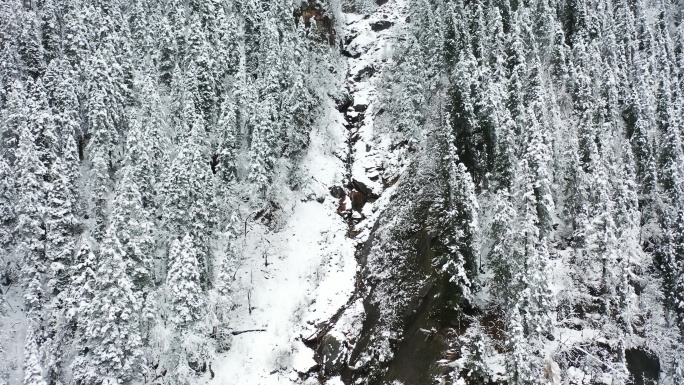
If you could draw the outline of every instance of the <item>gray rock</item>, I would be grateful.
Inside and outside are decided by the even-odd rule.
[[[344,198],[346,194],[344,188],[340,186],[333,186],[329,188],[329,190],[332,197],[339,199]]]
[[[385,20],[381,20],[375,22],[371,24],[371,29],[375,32],[377,32],[388,29],[393,26],[393,22],[392,22]]]

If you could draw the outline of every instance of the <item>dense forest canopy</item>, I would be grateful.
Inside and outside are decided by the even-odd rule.
[[[0,236],[4,285],[21,284],[29,323],[26,339],[26,383],[72,383],[135,382],[160,380],[185,383],[196,376],[217,348],[208,342],[231,305],[228,275],[233,267],[238,200],[260,209],[279,189],[298,185],[297,174],[284,174],[302,155],[323,94],[318,84],[325,83],[332,50],[295,16],[300,4],[288,1],[7,1],[0,3],[0,94],[2,199]],[[8,368],[0,369],[0,383],[7,382]]]
[[[492,359],[503,352],[507,384],[556,383],[644,383],[640,377],[669,384],[683,383],[681,338],[684,325],[682,230],[682,159],[684,32],[681,3],[665,1],[508,1],[415,1],[411,3],[407,42],[386,82],[391,89],[385,99],[392,113],[386,126],[397,142],[424,144],[423,152],[439,151],[424,163],[454,159],[436,168],[452,174],[440,178],[447,205],[436,216],[432,234],[450,249],[444,250],[464,271],[458,274],[444,268],[455,287],[469,329],[458,338],[454,382],[476,383],[505,380],[493,378]],[[418,185],[406,191],[413,196],[433,166],[419,166],[413,177]],[[654,376],[634,368],[635,362],[648,367],[648,356],[660,358]],[[435,135],[441,135],[449,146],[430,145]],[[452,229],[456,237],[441,234],[445,228]],[[438,221],[456,215],[447,226]],[[583,337],[572,337],[573,331],[582,331]],[[434,211],[435,200],[426,200]]]
[[[684,6],[675,0],[345,0],[341,1],[257,0],[7,0],[0,2],[0,318],[0,385],[173,384],[232,383],[228,371],[217,374],[235,336],[268,328],[235,329],[232,322],[253,312],[254,275],[276,276],[268,266],[288,252],[274,242],[298,215],[297,202],[317,202],[343,225],[337,235],[355,249],[358,266],[350,299],[306,341],[317,364],[280,383],[457,384],[684,384]],[[328,171],[316,155],[321,142],[334,142],[339,171]],[[341,128],[342,138],[330,133],[329,125]],[[336,184],[320,186],[323,173]],[[339,245],[327,234],[322,242]]]

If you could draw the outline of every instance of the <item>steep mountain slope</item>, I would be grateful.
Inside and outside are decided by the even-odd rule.
[[[681,71],[671,66],[682,58],[681,10],[669,4],[590,2],[466,2],[416,1],[407,6],[392,0],[362,20],[372,26],[380,17],[400,26],[391,31],[404,41],[380,68],[370,95],[381,89],[374,105],[362,118],[373,134],[358,136],[354,154],[377,151],[375,163],[393,167],[363,167],[372,176],[397,182],[364,214],[357,214],[352,235],[361,243],[356,251],[360,266],[355,297],[316,336],[315,346],[324,376],[340,377],[344,383],[590,383],[649,383],[676,384],[682,381],[681,311],[677,299],[681,286],[681,253],[675,249],[681,201],[676,180],[681,172]],[[351,62],[352,73],[370,73],[362,47],[380,46],[384,37],[361,33],[353,25],[343,50]],[[352,176],[372,186],[373,200],[384,188],[365,179],[359,170]],[[351,89],[364,91],[363,75],[350,79]],[[593,15],[588,9],[601,9],[602,15]]]
[[[414,384],[684,384],[684,143],[684,9],[676,2],[635,0],[279,0],[9,1],[0,3],[0,384]]]

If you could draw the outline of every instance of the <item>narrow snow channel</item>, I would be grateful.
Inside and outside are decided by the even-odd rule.
[[[309,190],[325,200],[321,203],[315,200],[303,201],[301,191],[287,198],[292,204],[283,208],[288,218],[284,226],[275,233],[259,223],[252,223],[248,229],[243,250],[244,262],[236,274],[238,291],[236,302],[242,304],[232,314],[230,328],[235,332],[263,329],[234,335],[229,352],[219,355],[212,366],[215,376],[209,383],[220,385],[245,384],[255,385],[300,383],[300,373],[305,373],[314,365],[313,352],[301,342],[301,336],[311,334],[317,323],[324,321],[343,305],[353,290],[356,265],[352,240],[346,237],[347,225],[336,211],[339,202],[328,193],[328,187],[340,184],[344,174],[344,163],[334,154],[343,149],[346,136],[340,114],[332,104],[325,109],[330,112],[321,119],[311,133],[309,151],[301,166],[311,183]]]
[[[383,193],[382,184],[374,181],[374,170],[386,165],[390,151],[373,139],[373,120],[377,98],[377,84],[383,70],[391,60],[387,52],[396,38],[393,34],[404,21],[404,0],[390,0],[369,17],[355,14],[344,14],[341,23],[346,52],[354,51],[348,59],[348,87],[354,103],[342,114],[330,100],[326,107],[327,115],[321,118],[311,134],[310,147],[301,167],[313,181],[311,189],[320,197],[325,197],[323,204],[315,200],[301,201],[301,194],[292,194],[290,207],[283,208],[288,214],[287,223],[275,233],[258,224],[251,225],[245,238],[244,261],[236,276],[239,281],[238,302],[245,302],[232,314],[231,329],[236,332],[254,330],[233,336],[230,350],[216,358],[212,366],[216,376],[209,383],[218,385],[247,384],[253,385],[318,383],[316,379],[304,380],[305,373],[315,366],[314,352],[303,344],[302,339],[312,335],[342,307],[347,303],[354,290],[356,269],[355,245],[367,237],[367,231],[356,239],[347,237],[349,225],[338,213],[339,201],[328,194],[328,188],[349,183],[349,178],[362,182],[379,196]],[[364,209],[366,219],[355,225],[360,229],[367,229],[376,218],[385,199],[379,199],[373,212]],[[349,123],[350,115],[364,114],[353,128]],[[356,136],[350,158],[345,157],[352,136]],[[341,159],[351,159],[352,165],[345,165]],[[345,175],[349,168],[353,175]],[[331,379],[328,383],[336,383],[337,379]]]

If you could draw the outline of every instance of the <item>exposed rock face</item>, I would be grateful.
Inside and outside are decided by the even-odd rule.
[[[317,28],[313,32],[313,37],[318,41],[325,42],[330,45],[334,45],[336,40],[334,24],[334,20],[327,10],[323,8],[322,3],[314,0],[309,0],[302,3],[301,8],[294,11],[293,15],[297,24],[302,17],[307,29],[311,28],[314,21]]]
[[[657,384],[661,368],[659,358],[648,352],[638,348],[636,349],[625,349],[625,359],[627,363],[627,367],[630,373],[633,377],[633,385],[646,385]]]
[[[340,199],[345,197],[345,191],[343,187],[339,186],[334,186],[329,189],[331,196],[333,196],[335,198]]]
[[[389,21],[385,20],[381,20],[375,22],[371,24],[371,29],[376,32],[377,32],[388,29],[393,26],[393,23]]]
[[[340,375],[345,384],[353,384],[360,380],[365,384],[383,384],[397,381],[408,384],[427,384],[437,375],[449,370],[438,363],[443,358],[454,333],[462,332],[467,324],[464,315],[454,310],[459,307],[467,313],[468,308],[441,269],[440,259],[447,251],[439,224],[441,213],[433,206],[447,194],[447,181],[442,173],[437,172],[442,168],[439,144],[433,142],[431,148],[407,171],[383,215],[378,219],[367,240],[358,251],[357,259],[361,267],[358,278],[356,296],[362,300],[365,317],[360,332],[349,339],[350,353],[342,357],[334,352],[340,343],[323,336],[317,349],[321,366],[325,376]],[[371,190],[361,182],[353,180],[348,187],[354,189],[350,194],[353,210],[359,209],[355,198],[373,194]]]

